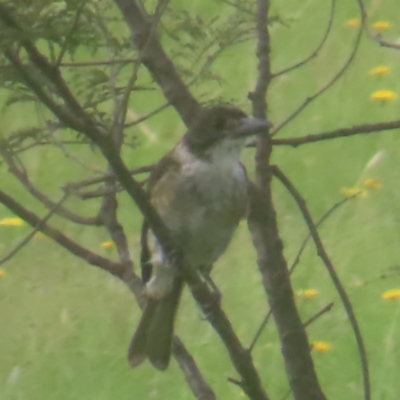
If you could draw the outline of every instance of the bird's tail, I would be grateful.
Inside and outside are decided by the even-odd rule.
[[[157,300],[149,298],[146,304],[140,321],[137,329],[133,337],[128,350],[128,362],[133,367],[140,365],[147,357],[154,367],[160,370],[165,370],[168,366],[170,358],[174,323],[177,309],[181,295],[183,286],[183,282],[181,278],[175,277],[172,289],[164,298]]]

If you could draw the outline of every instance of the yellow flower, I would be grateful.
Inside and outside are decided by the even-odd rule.
[[[369,71],[369,75],[376,76],[384,75],[388,75],[391,71],[392,70],[388,67],[384,66],[379,66],[374,68]]]
[[[347,26],[352,28],[359,27],[361,22],[358,18],[355,18],[351,19],[347,21],[346,20],[346,24]]]
[[[381,182],[375,179],[366,179],[363,181],[363,185],[368,188],[372,189],[376,189],[381,187],[382,186]]]
[[[309,299],[313,298],[319,295],[319,293],[317,290],[313,289],[304,289],[306,290],[301,290],[297,291],[297,295],[300,297],[305,297],[303,298]]]
[[[355,187],[351,188],[342,188],[340,191],[344,196],[349,197],[363,195],[365,195],[365,191],[363,189]]]
[[[310,299],[315,297],[319,295],[319,292],[317,290],[313,289],[308,289],[304,290],[304,297],[308,299]]]
[[[387,90],[379,90],[381,91],[376,91],[372,93],[370,97],[372,99],[370,100],[382,101],[386,101],[390,100],[391,101],[396,99],[397,95],[395,92]]]
[[[394,289],[386,291],[382,294],[382,299],[389,301],[397,300],[400,299],[400,289]]]
[[[379,22],[375,22],[372,26],[375,30],[382,31],[388,29],[390,27],[390,23],[386,21],[377,21]]]
[[[11,217],[9,218],[5,218],[0,221],[0,225],[3,226],[11,226],[18,227],[24,225],[24,221],[21,219],[17,217]]]
[[[314,341],[316,342],[312,342],[311,346],[312,350],[319,352],[326,352],[331,350],[332,346],[330,343],[322,341]]]
[[[0,279],[5,278],[7,277],[7,273],[2,269],[0,269]]]
[[[112,241],[106,241],[100,244],[101,248],[106,249],[113,249],[115,247],[115,243]]]

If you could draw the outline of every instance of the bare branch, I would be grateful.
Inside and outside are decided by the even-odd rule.
[[[387,130],[400,129],[400,120],[393,120],[395,121],[376,123],[378,124],[367,124],[357,125],[353,127],[349,128],[342,128],[335,130],[327,132],[316,134],[312,134],[305,136],[296,138],[292,138],[272,139],[272,145],[279,145],[296,147],[301,145],[323,141],[337,138],[346,137],[352,136],[360,134],[365,134],[376,133]]]
[[[248,225],[258,257],[258,264],[262,277],[263,283],[279,334],[285,366],[292,392],[297,400],[324,400],[325,396],[320,388],[311,357],[306,333],[295,305],[293,293],[283,252],[283,246],[279,234],[274,205],[272,199],[270,157],[272,148],[269,135],[264,135],[257,138],[256,151],[256,183],[250,186],[250,210],[248,218]],[[258,0],[256,13],[257,33],[258,78],[255,89],[249,96],[252,103],[253,113],[256,117],[265,118],[267,113],[266,92],[271,79],[270,64],[270,38],[267,24],[270,0]]]
[[[353,330],[359,353],[362,372],[363,376],[364,396],[365,400],[371,400],[368,360],[362,335],[356,318],[353,309],[351,302],[342,284],[330,259],[324,247],[305,201],[291,182],[276,165],[273,168],[273,173],[282,183],[293,197],[297,204],[310,231],[311,235],[316,247],[317,253],[323,262],[340,297]]]
[[[341,206],[352,199],[353,199],[358,195],[353,195],[353,196],[345,198],[338,202],[333,205],[317,222],[315,226],[317,228],[336,210]],[[298,264],[300,260],[300,258],[308,242],[311,237],[311,234],[309,233],[304,240],[289,270],[291,275]]]
[[[172,350],[173,354],[181,369],[184,371],[186,380],[191,388],[194,394],[198,400],[216,400],[216,396],[211,388],[204,379],[194,359],[184,346],[179,337],[175,335],[173,338]]]
[[[0,191],[0,202],[14,213],[33,227],[41,226],[40,231],[44,233],[70,252],[90,264],[98,267],[108,272],[113,275],[123,279],[126,268],[127,267],[120,263],[113,262],[81,246],[66,236],[58,230],[50,226],[46,223],[43,223],[41,218],[24,207],[3,191]]]
[[[381,36],[379,34],[375,34],[375,35],[370,34],[369,36],[374,40],[379,43],[380,46],[394,49],[399,50],[400,50],[400,44],[397,44],[393,43],[383,40]]]
[[[249,351],[252,351],[254,348],[262,332],[270,319],[270,318],[272,315],[272,309],[270,309],[267,313],[259,327],[249,347]]]
[[[336,0],[331,0],[331,7],[329,15],[327,27],[321,41],[313,52],[303,60],[297,63],[290,67],[284,69],[276,73],[272,73],[272,78],[275,78],[281,75],[292,71],[304,65],[316,57],[326,42],[328,38],[332,28],[335,11]]]
[[[8,165],[10,171],[18,180],[25,188],[30,194],[38,200],[49,209],[54,210],[54,212],[63,217],[73,222],[78,224],[89,225],[97,225],[97,226],[101,224],[97,217],[87,217],[79,215],[65,208],[60,205],[56,207],[57,203],[55,203],[51,200],[31,182],[26,172],[27,171],[21,171],[15,163],[13,158],[7,151],[4,147],[3,143],[0,143],[0,152],[3,158]]]
[[[6,262],[16,255],[25,245],[27,245],[34,236],[43,226],[51,217],[61,205],[67,198],[69,194],[66,191],[65,193],[44,218],[40,222],[39,224],[35,226],[33,230],[6,256],[0,260],[0,266]]]
[[[316,224],[317,229],[336,209],[337,209],[343,204],[357,196],[355,195],[344,199],[334,204],[320,219]],[[266,315],[263,321],[260,325],[254,337],[250,346],[250,351],[253,349],[259,338],[263,330],[267,324],[272,314],[271,308]],[[289,270],[290,276],[299,262],[302,254],[311,236],[309,233],[304,240]]]
[[[333,302],[330,303],[302,324],[306,327],[313,323],[315,321],[324,314],[328,312],[333,308],[334,304]]]

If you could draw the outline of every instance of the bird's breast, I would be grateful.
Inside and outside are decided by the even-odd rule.
[[[238,161],[214,162],[208,162],[201,160],[190,160],[190,162],[184,163],[180,169],[164,175],[153,190],[152,197],[153,203],[168,227],[190,263],[196,266],[212,263],[221,255],[228,245],[239,222],[245,215],[247,204],[248,181],[245,170]]]

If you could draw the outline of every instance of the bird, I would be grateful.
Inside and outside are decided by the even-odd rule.
[[[207,278],[213,264],[226,250],[241,219],[245,216],[248,206],[248,196],[249,182],[245,168],[240,162],[240,156],[248,137],[264,133],[272,124],[264,119],[250,118],[240,109],[229,106],[216,106],[209,108],[202,108],[193,124],[175,147],[156,164],[150,175],[147,188],[151,204],[159,214],[169,230],[176,248],[181,252],[189,266],[203,271],[203,276]],[[169,366],[175,317],[184,285],[183,277],[168,262],[160,244],[152,233],[146,221],[143,222],[141,240],[142,248],[141,265],[146,301],[140,321],[129,346],[127,359],[131,367],[136,367],[147,359],[157,370],[164,370]]]

